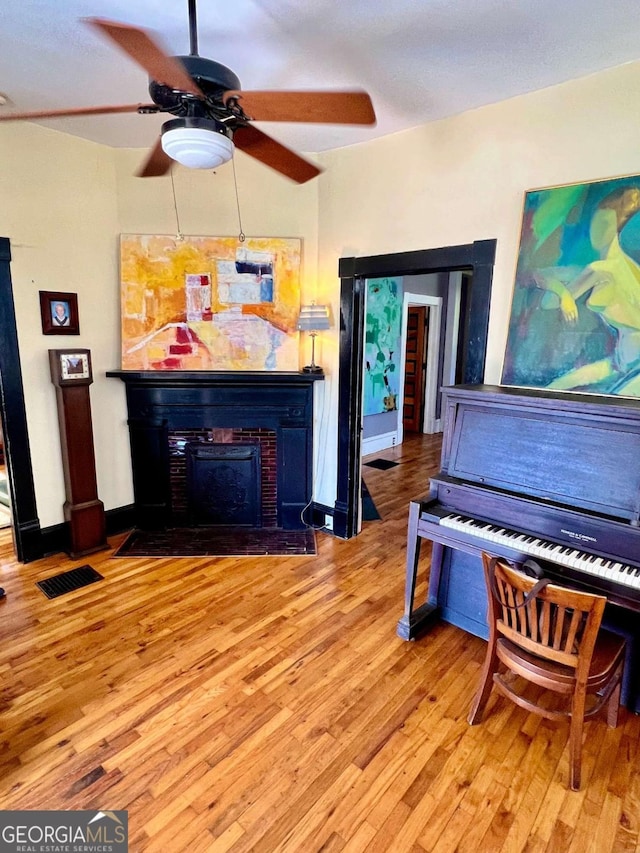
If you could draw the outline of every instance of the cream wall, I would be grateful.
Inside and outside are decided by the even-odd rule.
[[[3,126],[0,137],[0,235],[10,238],[12,257],[11,269],[38,516],[43,528],[62,521],[65,496],[55,394],[49,371],[48,349],[79,347],[91,349],[95,380],[90,389],[95,440],[98,450],[96,463],[100,497],[107,507],[129,502],[131,476],[127,459],[121,454],[111,426],[114,415],[122,407],[119,390],[103,376],[106,366],[114,364],[117,357],[119,319],[114,241],[118,231],[115,174],[112,151],[102,146],[29,124]],[[43,336],[39,305],[39,290],[71,292],[78,294],[80,336]]]
[[[325,367],[327,379],[316,386],[316,501],[332,506],[336,490],[339,282],[337,275],[338,258],[410,251],[498,238],[491,312],[486,380],[499,382],[510,304],[524,190],[531,188],[640,172],[640,66],[636,63],[361,145],[318,155],[326,173],[308,185],[297,186],[241,154],[237,158],[238,190],[245,234],[302,237],[304,244],[304,297],[332,304],[334,327],[317,338],[317,361]],[[124,392],[121,382],[103,377],[106,370],[119,366],[118,233],[177,232],[170,179],[139,179],[131,177],[145,153],[110,149],[28,124],[3,126],[0,135],[0,236],[10,237],[13,255],[12,270],[39,519],[44,527],[61,522],[64,496],[54,392],[48,373],[47,349],[72,343],[92,350],[96,381],[91,387],[99,493],[107,509],[128,504],[132,497]],[[237,234],[238,222],[232,167],[224,166],[215,174],[176,169],[175,184],[181,230],[184,234]],[[41,334],[38,301],[39,289],[78,292],[81,332],[79,338],[46,337]],[[308,341],[303,341],[301,363],[308,361]]]
[[[238,203],[244,233],[248,236],[299,237],[303,239],[303,290],[314,287],[317,257],[318,185],[313,182],[298,186],[240,152],[236,154],[238,197],[236,201],[233,164],[226,164],[214,172],[187,169],[178,166],[174,168],[175,206],[170,176],[142,179],[134,176],[143,159],[143,152],[136,150],[118,150],[114,152],[117,178],[117,201],[119,229],[123,233],[177,233],[176,207],[182,234],[195,235],[236,236],[239,232]]]
[[[107,509],[125,506],[133,500],[124,385],[118,379],[106,379],[105,372],[120,367],[120,302],[118,272],[118,238],[120,233],[176,233],[176,219],[170,178],[139,179],[132,176],[146,154],[138,151],[115,150],[27,123],[3,126],[0,133],[0,236],[10,238],[12,254],[11,268],[38,515],[42,528],[62,522],[65,497],[55,393],[49,374],[48,349],[73,346],[91,349],[95,383],[90,387],[99,497]],[[303,238],[303,295],[312,299],[317,261],[317,187],[313,184],[298,187],[240,153],[237,159],[238,191],[245,234]],[[228,166],[215,174],[177,168],[174,180],[182,233],[223,235],[238,234],[238,215],[232,168]],[[41,331],[38,290],[78,293],[80,336],[44,336]]]
[[[469,243],[476,240],[498,238],[492,297],[485,381],[496,384],[500,379],[515,269],[524,191],[532,188],[640,173],[640,63],[634,63],[364,144],[323,154],[320,161],[327,169],[319,183],[319,278],[322,298],[330,299],[336,312],[339,304],[338,258],[375,255]],[[336,459],[338,347],[327,340],[322,362],[331,375],[325,430],[327,459]],[[315,499],[330,505],[335,497],[335,470],[327,466],[320,475]]]

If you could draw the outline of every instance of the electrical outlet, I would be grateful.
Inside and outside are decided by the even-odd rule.
[[[333,518],[331,515],[325,514],[325,519],[324,528],[327,530],[333,530]]]

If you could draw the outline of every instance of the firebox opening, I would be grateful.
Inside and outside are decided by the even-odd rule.
[[[256,444],[226,444],[191,442],[186,445],[186,483],[189,526],[247,526],[256,528],[261,526],[260,459],[260,446]]]
[[[235,428],[188,429],[172,430],[168,434],[170,463],[171,499],[171,527],[222,526],[239,526],[257,528],[276,528],[278,524],[277,499],[277,456],[275,431],[267,428]]]

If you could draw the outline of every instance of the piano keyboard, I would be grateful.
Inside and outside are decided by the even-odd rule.
[[[468,517],[453,514],[441,518],[439,525],[464,532],[476,538],[507,547],[525,554],[578,570],[597,577],[632,588],[640,589],[640,568],[628,565],[574,549],[569,546],[564,546]]]

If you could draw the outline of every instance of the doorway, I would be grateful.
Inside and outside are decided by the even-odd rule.
[[[467,384],[477,384],[483,381],[486,352],[491,287],[497,240],[478,240],[470,244],[403,253],[355,258],[340,258],[339,275],[341,280],[340,355],[338,404],[338,461],[337,492],[334,513],[334,533],[341,538],[350,538],[358,533],[361,481],[362,397],[366,278],[467,270],[473,275],[464,278],[460,301],[459,357],[456,369],[457,380]]]
[[[399,423],[397,444],[401,444],[406,427],[405,422],[406,415],[410,431],[432,434],[439,431],[440,425],[437,415],[438,380],[440,360],[443,298],[408,292],[404,292],[401,349],[401,374],[404,378],[401,408],[403,415]]]
[[[406,341],[404,350],[405,356],[403,375],[403,385],[404,389],[402,411],[402,430],[404,434],[421,432],[425,406],[424,398],[426,382],[426,370],[428,353],[427,346],[429,327],[429,311],[426,306],[408,305],[405,329]]]

